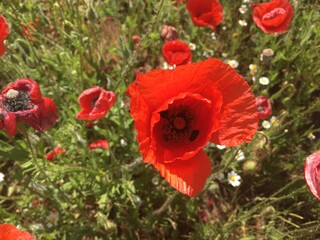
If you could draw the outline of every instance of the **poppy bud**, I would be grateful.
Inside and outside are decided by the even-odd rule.
[[[257,172],[259,170],[258,163],[252,160],[250,160],[246,161],[243,165],[243,170],[245,174],[253,174]]]
[[[268,49],[264,49],[260,57],[260,59],[264,65],[269,64],[271,60],[274,55],[274,51],[270,48],[266,48]]]
[[[177,28],[171,27],[173,26],[163,25],[162,27],[161,36],[164,40],[168,41],[178,39],[178,33],[176,29]]]

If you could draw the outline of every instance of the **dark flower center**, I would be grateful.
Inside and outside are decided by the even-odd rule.
[[[180,106],[173,107],[161,112],[160,113],[161,118],[163,135],[162,136],[164,141],[167,142],[171,141],[176,142],[184,142],[187,140],[191,142],[197,138],[199,134],[199,130],[194,130],[193,127],[195,121],[195,117],[192,110],[185,106],[180,105]]]
[[[7,111],[14,112],[28,110],[32,109],[34,105],[33,105],[27,92],[19,91],[18,91],[11,89],[6,94],[3,103],[2,103],[4,107]]]

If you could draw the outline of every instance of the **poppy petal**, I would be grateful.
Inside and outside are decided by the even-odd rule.
[[[211,172],[211,164],[210,160],[204,151],[200,150],[195,156],[190,159],[186,161],[176,161],[172,163],[163,164],[156,162],[154,165],[155,167],[171,186],[178,190],[178,191],[191,197],[196,197],[203,188],[206,181]]]
[[[305,164],[304,173],[305,178],[307,185],[309,188],[312,194],[320,201],[320,151],[318,151],[307,157]]]
[[[11,138],[16,134],[17,128],[16,117],[14,113],[10,112],[4,114],[4,127],[9,137]]]
[[[0,224],[0,239],[3,240],[34,240],[33,236],[29,233],[18,229],[14,226],[10,224]]]
[[[6,49],[6,48],[3,41],[0,39],[0,57],[5,53]]]
[[[44,131],[48,129],[57,122],[58,118],[56,106],[55,102],[50,98],[43,97],[43,101],[41,105],[39,106],[40,110],[40,124],[42,131]]]

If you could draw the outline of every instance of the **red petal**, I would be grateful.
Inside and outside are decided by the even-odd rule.
[[[0,40],[2,40],[6,39],[9,34],[10,30],[9,29],[8,23],[7,23],[5,18],[1,15],[0,16]]]
[[[307,185],[309,188],[312,194],[320,201],[320,151],[318,151],[307,157],[305,164],[304,173],[305,178]]]
[[[189,63],[192,61],[192,53],[188,45],[185,43],[179,40],[175,40],[171,41],[167,41],[164,45],[162,49],[162,54],[166,62],[170,65],[181,65]]]
[[[169,184],[180,192],[187,195],[191,197],[197,196],[204,186],[207,179],[211,172],[211,164],[210,160],[204,151],[199,151],[197,155],[190,159],[186,161],[176,161],[172,163],[163,164],[156,162],[154,165],[156,169],[160,171],[160,173],[169,183]]]
[[[0,57],[5,53],[6,49],[5,45],[4,44],[3,40],[0,40]]]
[[[3,240],[34,240],[34,239],[30,233],[17,229],[16,227],[10,224],[0,224],[0,239]]]
[[[6,131],[8,136],[11,138],[15,135],[17,130],[16,117],[14,113],[10,112],[9,112],[5,114],[4,115],[4,127]]]
[[[57,122],[58,118],[56,106],[55,102],[52,99],[44,97],[43,100],[43,102],[39,105],[40,111],[40,124],[42,131],[44,131],[48,129]]]
[[[77,119],[86,120],[96,120],[101,118],[106,115],[109,110],[113,105],[116,99],[116,97],[114,93],[110,91],[107,91],[97,86],[92,87],[92,88],[84,90],[82,94],[80,95],[78,99],[79,105],[83,108],[76,116]]]
[[[93,142],[89,145],[88,149],[89,147],[89,150],[98,149],[96,148],[101,149],[106,149],[110,146],[109,145],[107,140],[97,140]]]
[[[41,92],[39,86],[35,81],[27,79],[21,79],[17,80],[13,83],[6,86],[6,87],[2,92],[3,95],[11,89],[15,89],[14,90],[26,92],[28,93],[31,100],[34,104],[42,102],[42,97]]]
[[[141,151],[144,161],[150,163],[154,163],[156,159],[154,155],[153,149],[150,148],[151,142],[151,131],[150,125],[151,113],[146,103],[138,90],[136,83],[132,83],[128,88],[126,94],[131,97],[130,104],[130,113],[134,120],[134,125],[137,132],[137,139],[139,143],[139,150]]]

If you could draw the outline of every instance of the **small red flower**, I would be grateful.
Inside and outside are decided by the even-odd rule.
[[[294,15],[292,6],[288,0],[273,0],[269,2],[262,3],[253,5],[253,20],[256,24],[263,32],[268,33],[280,33],[286,31],[288,28]]]
[[[188,45],[185,43],[179,40],[175,40],[171,41],[167,41],[164,45],[162,49],[162,53],[163,57],[168,64],[171,65],[181,65],[189,63],[193,62],[192,61],[192,53]]]
[[[35,238],[29,233],[18,229],[14,226],[10,224],[0,224],[0,239],[3,240],[34,240]]]
[[[196,196],[202,189],[211,171],[211,163],[209,158],[203,150],[208,141],[221,145],[230,146],[235,146],[251,140],[258,127],[257,110],[254,96],[248,84],[233,68],[217,59],[209,59],[205,61],[179,66],[172,70],[156,70],[143,74],[138,74],[135,82],[131,84],[127,90],[127,94],[131,97],[130,113],[134,119],[137,132],[137,138],[144,161],[153,165],[170,184],[179,191],[192,197]]]
[[[22,36],[30,40],[30,41],[34,41],[35,39],[34,35],[33,37],[33,32],[35,31],[39,24],[39,19],[37,18],[35,18],[34,23],[30,22],[29,21],[28,26],[24,25],[22,25]]]
[[[318,151],[307,157],[305,164],[304,170],[304,174],[305,180],[312,194],[320,201],[320,151]]]
[[[55,103],[49,98],[43,98],[40,89],[37,83],[31,80],[27,79],[19,79],[13,83],[6,86],[6,88],[1,92],[0,97],[0,122],[2,122],[5,128],[9,137],[11,137],[15,135],[17,129],[16,125],[16,121],[20,121],[26,123],[35,129],[42,132],[48,129],[57,122],[58,117]]]
[[[54,148],[55,149],[51,151],[44,155],[45,158],[50,161],[53,161],[55,157],[66,152],[66,149],[62,148],[58,146]]]
[[[162,27],[161,36],[164,40],[169,41],[178,39],[178,34],[177,30],[173,26],[163,25]]]
[[[267,98],[263,96],[258,96],[257,98],[256,96],[256,101],[258,116],[259,119],[265,119],[269,117],[272,113],[272,109],[271,104],[268,98]]]
[[[8,23],[7,23],[5,18],[1,15],[0,16],[0,57],[5,53],[6,49],[5,45],[4,44],[4,40],[8,37],[9,33],[9,28]]]
[[[134,46],[137,47],[139,45],[140,41],[140,36],[136,35],[135,34],[132,38],[132,39],[134,42]]]
[[[220,24],[223,18],[223,14],[222,7],[218,0],[189,0],[186,5],[189,12],[192,18],[194,24],[199,27],[204,27],[209,26],[214,31],[216,26]]]
[[[93,142],[89,145],[88,149],[89,147],[89,150],[98,149],[96,148],[102,149],[106,149],[110,146],[109,145],[107,140],[97,140]]]
[[[113,105],[116,99],[116,97],[114,93],[113,92],[104,90],[104,89],[97,86],[94,86],[94,87],[84,90],[82,94],[78,97],[78,102],[82,109],[76,116],[77,119],[86,120],[96,120],[101,118],[105,116],[109,110]]]

